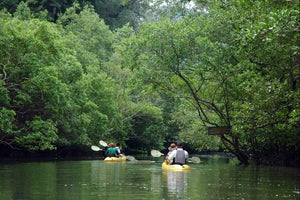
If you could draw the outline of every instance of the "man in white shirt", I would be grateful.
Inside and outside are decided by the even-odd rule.
[[[172,152],[168,157],[169,162],[172,164],[178,164],[182,165],[186,163],[186,160],[189,156],[187,151],[183,150],[183,144],[182,142],[178,142],[177,145],[177,150],[172,151]]]
[[[121,157],[125,156],[124,152],[120,147],[120,143],[117,143],[115,149],[116,147],[117,152],[119,153],[119,157]]]

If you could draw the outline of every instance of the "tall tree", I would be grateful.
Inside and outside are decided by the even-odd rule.
[[[295,102],[299,95],[299,85],[298,81],[299,65],[297,65],[299,58],[299,33],[298,29],[299,11],[296,1],[284,2],[279,5],[273,2],[251,1],[222,1],[211,4],[208,11],[189,16],[175,22],[168,20],[152,24],[144,24],[137,36],[128,42],[124,57],[126,65],[133,67],[144,73],[143,79],[149,83],[160,85],[159,89],[170,91],[186,99],[197,111],[203,126],[220,126],[224,125],[233,127],[231,134],[219,136],[223,143],[243,163],[248,164],[249,153],[253,153],[255,161],[259,163],[262,159],[258,156],[265,152],[272,153],[272,159],[281,152],[291,152],[294,156],[299,144],[298,130],[299,126],[299,104]],[[263,159],[269,157],[264,154]]]

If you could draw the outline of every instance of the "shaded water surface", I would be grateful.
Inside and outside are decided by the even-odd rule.
[[[291,168],[258,167],[250,166],[247,167],[239,166],[234,161],[227,159],[212,157],[203,158],[200,164],[190,164],[192,170],[185,172],[162,171],[160,161],[152,162],[138,162],[106,163],[101,160],[69,161],[25,162],[0,162],[0,200],[99,200],[115,199],[130,200],[146,200],[189,199],[202,200],[229,199],[269,200],[278,199],[292,199],[299,200],[300,196],[300,192],[299,169]]]

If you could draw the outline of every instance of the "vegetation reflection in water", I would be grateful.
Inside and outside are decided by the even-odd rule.
[[[201,164],[190,164],[192,170],[185,172],[181,172],[165,171],[161,169],[161,162],[134,162],[106,163],[101,160],[73,161],[28,162],[0,163],[0,199],[3,200],[9,199],[14,200],[34,200],[38,199],[49,200],[59,199],[63,200],[122,199],[140,199],[138,200],[158,199],[249,199],[253,200],[258,199],[299,199],[299,170],[294,168],[283,168],[261,167],[247,166],[249,167],[238,166],[234,160],[208,157],[203,157]]]

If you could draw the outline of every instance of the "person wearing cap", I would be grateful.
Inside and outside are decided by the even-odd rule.
[[[177,149],[172,151],[170,155],[168,155],[168,161],[172,164],[178,164],[182,165],[186,163],[186,160],[189,156],[187,151],[183,150],[183,144],[182,142],[178,142],[177,145]]]
[[[108,157],[118,157],[119,155],[116,148],[114,147],[114,143],[110,143],[109,146],[110,147],[106,150],[105,155]]]

